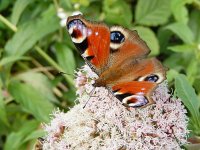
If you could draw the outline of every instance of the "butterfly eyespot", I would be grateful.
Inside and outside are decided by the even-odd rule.
[[[122,101],[123,105],[127,106],[128,107],[133,107],[133,108],[145,106],[147,104],[148,104],[149,101],[148,100],[144,95],[135,95],[131,94],[129,95],[125,95],[127,96],[123,98]]]
[[[73,20],[68,23],[67,24],[67,28],[68,30],[73,27],[75,26],[79,26],[77,25],[81,26],[84,25],[82,21],[78,19],[75,19]]]
[[[157,75],[153,74],[154,75],[150,75],[145,78],[144,81],[156,82],[160,79],[159,78]]]
[[[112,31],[110,34],[110,39],[112,43],[119,43],[119,44],[125,41],[125,38],[123,34],[119,31]]]

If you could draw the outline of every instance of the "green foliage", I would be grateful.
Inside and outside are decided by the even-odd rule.
[[[12,150],[10,149],[15,150],[21,149],[23,148],[19,148],[23,145],[26,138],[30,137],[31,133],[32,135],[35,129],[36,130],[39,124],[39,122],[35,121],[26,121],[28,122],[24,123],[22,127],[21,126],[17,132],[14,132],[10,133],[10,134],[7,138],[7,140],[4,147],[5,150]],[[39,135],[41,135],[40,133]]]
[[[33,0],[34,1],[21,0],[17,0],[14,5],[13,9],[12,10],[11,21],[15,26],[17,24],[19,20],[21,15],[26,7],[31,3],[35,1]]]
[[[145,41],[146,41],[147,44],[151,50],[151,54],[150,55],[154,56],[159,54],[159,44],[155,34],[150,28],[139,26],[135,26],[137,27],[132,28],[137,31],[140,37]]]
[[[73,78],[74,70],[82,65],[83,61],[73,45],[66,31],[66,29],[60,26],[60,19],[57,15],[59,8],[63,8],[67,15],[69,15],[78,10],[82,12],[86,18],[98,21],[103,21],[110,25],[117,24],[137,31],[151,49],[151,56],[157,56],[169,70],[167,76],[170,86],[175,87],[176,95],[181,98],[188,111],[189,123],[189,128],[192,132],[191,137],[200,135],[200,75],[200,0],[137,0],[133,1],[127,0],[57,0],[50,1],[32,0],[0,0],[0,86],[1,90],[0,95],[0,149],[32,149],[34,140],[44,134],[39,127],[41,122],[48,122],[50,113],[57,107],[67,111],[68,107],[72,105],[75,98],[75,91],[73,83]],[[60,75],[59,72],[64,72],[68,74]]]
[[[191,125],[193,129],[192,131],[198,135],[200,130],[200,110],[199,112],[200,106],[200,101],[195,93],[194,89],[192,88],[187,79],[185,75],[180,74],[179,76],[178,74],[175,80],[176,92],[178,97],[180,97],[184,104],[188,109],[190,114],[191,114],[190,127]]]
[[[125,1],[121,0],[104,0],[103,5],[103,7],[105,15],[105,20],[110,23],[115,24],[120,24],[126,27],[130,27],[131,26],[132,16],[131,8],[130,7]]]
[[[56,18],[56,13],[54,8],[51,4],[48,9],[43,12],[42,13],[37,19],[28,21],[23,24],[19,28],[19,29],[10,40],[6,43],[5,50],[5,54],[9,55],[7,56],[14,55],[22,55],[32,48],[37,41],[47,35],[59,29],[59,21],[57,17]]]
[[[192,32],[188,26],[189,25],[182,24],[184,23],[176,22],[178,23],[173,23],[165,27],[165,29],[169,29],[170,30],[175,34],[184,42],[188,44],[191,44],[193,42],[194,38],[194,36]]]
[[[73,74],[76,66],[75,58],[74,58],[72,50],[68,48],[70,47],[66,46],[68,45],[57,43],[55,46],[57,60],[59,65],[63,68],[64,72],[67,72],[69,74]]]
[[[160,25],[166,23],[171,13],[169,10],[170,10],[170,0],[166,1],[158,0],[153,0],[149,1],[145,0],[139,0],[137,5],[136,6],[136,14],[135,19],[136,23],[149,26],[155,26]]]
[[[18,82],[13,81],[15,82],[11,82],[8,88],[8,90],[10,93],[14,98],[21,106],[23,110],[31,114],[38,120],[42,122],[43,121],[48,121],[49,119],[48,114],[50,114],[53,109],[53,107],[51,103],[49,103],[44,95],[46,93],[41,94],[41,91],[33,86],[28,84]]]

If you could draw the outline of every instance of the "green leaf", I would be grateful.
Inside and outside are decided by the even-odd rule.
[[[194,82],[194,86],[197,92],[198,94],[199,92],[198,96],[200,100],[200,88],[199,84],[200,86],[200,82],[199,78],[196,78]],[[198,71],[199,71],[199,70],[198,69]],[[200,74],[200,73],[199,72],[199,74]]]
[[[20,102],[20,104],[25,111],[31,114],[38,120],[42,122],[45,121],[45,122],[49,121],[49,115],[52,111],[53,109],[53,105],[47,100],[45,96],[40,93],[38,89],[36,89],[32,86],[27,84],[18,82],[17,81],[13,81],[9,84],[9,88],[8,88],[10,93],[19,104]],[[47,93],[46,93],[44,94],[49,94]]]
[[[13,1],[14,0],[0,0],[0,11],[1,11],[7,8]]]
[[[20,56],[27,52],[29,49],[33,47],[36,42],[44,37],[49,34],[55,31],[59,28],[59,21],[56,15],[56,12],[54,6],[50,5],[49,9],[48,9],[43,13],[41,17],[35,20],[31,20],[20,26],[18,30],[11,39],[6,43],[5,50],[5,54],[9,56],[13,55],[17,56],[16,55]]]
[[[169,52],[165,50],[167,50],[167,46],[169,45],[169,41],[171,36],[173,33],[168,31],[169,30],[166,30],[162,27],[164,26],[160,27],[158,31],[157,38],[159,40],[160,50],[161,53],[167,53]]]
[[[67,101],[68,104],[72,106],[74,105],[74,100],[75,100],[77,96],[75,91],[74,90],[70,90],[64,93],[64,97]]]
[[[65,73],[72,74],[73,76],[74,72],[74,71],[76,67],[75,59],[72,51],[68,46],[63,44],[58,43],[55,45],[56,53],[57,60],[59,64],[65,72]]]
[[[184,63],[185,60],[183,61],[184,58],[179,55],[181,54],[175,53],[172,54],[167,58],[164,60],[164,65],[170,68],[170,69],[174,69],[179,72],[180,71],[184,69],[183,64],[184,66],[185,61]],[[175,64],[177,65],[174,65]]]
[[[185,24],[187,23],[189,19],[188,14],[188,10],[185,5],[188,3],[191,3],[191,0],[172,0],[171,3],[171,8],[173,15],[177,22],[180,22]]]
[[[19,56],[7,56],[9,57],[4,57],[4,58],[0,60],[0,67],[6,65],[10,63],[12,63],[19,60],[29,60],[29,57]]]
[[[38,90],[38,92],[46,98],[46,100],[53,102],[59,103],[58,102],[58,101],[54,94],[53,93],[53,88],[54,88],[47,77],[41,73],[34,72],[28,71],[30,72],[27,72],[19,74],[13,78],[11,79],[17,79],[21,81],[23,81]],[[49,94],[46,94],[47,93]]]
[[[196,144],[188,144],[184,146],[187,150],[199,150],[200,146],[200,144],[198,143],[194,143]]]
[[[42,129],[34,131],[27,136],[22,142],[23,143],[24,143],[30,140],[37,139],[37,138],[45,136],[45,133],[47,133],[43,130]]]
[[[103,3],[103,8],[105,15],[105,21],[109,22],[109,23],[122,25],[126,27],[130,27],[131,26],[132,18],[132,12],[130,7],[125,1],[121,0],[104,0]]]
[[[187,63],[189,63],[186,69],[187,77],[190,83],[193,84],[195,79],[196,79],[198,72],[199,66],[199,62],[195,59],[193,59],[189,62]]]
[[[167,71],[167,80],[168,82],[172,82],[173,79],[174,81],[174,78],[179,74],[175,69],[171,69]]]
[[[23,126],[16,132],[11,132],[8,136],[6,140],[5,147],[4,145],[4,150],[18,150],[23,143],[22,144],[23,139],[29,135],[29,134],[35,130],[36,130],[39,125],[39,122],[35,121],[26,121],[28,122],[24,122]]]
[[[164,28],[170,30],[174,33],[183,41],[187,44],[192,44],[194,40],[194,35],[191,30],[186,24],[180,23],[173,23],[169,25]]]
[[[77,4],[77,3],[86,7],[89,6],[90,2],[89,0],[70,0],[72,3]]]
[[[170,0],[138,0],[138,2],[136,6],[135,20],[137,24],[139,24],[151,26],[155,26],[160,25],[166,23],[171,13],[170,8]]]
[[[187,44],[182,44],[184,45],[169,46],[168,49],[172,50],[172,51],[180,53],[189,52],[194,52],[197,48],[197,46],[195,45]]]
[[[138,33],[141,38],[142,39],[146,42],[151,51],[150,55],[154,56],[159,54],[159,44],[155,34],[154,33],[150,28],[139,26],[137,26],[132,29],[137,30]]]
[[[67,9],[73,9],[75,4],[72,4],[71,0],[69,1],[70,0],[65,1],[67,0],[60,0],[59,3],[60,7],[61,5],[63,9],[64,7],[65,11]]]
[[[2,92],[4,91],[0,91],[0,120],[7,126],[9,126],[9,124],[6,112],[5,105],[3,98]]]
[[[199,124],[200,112],[199,113],[200,102],[196,94],[195,95],[195,90],[193,88],[189,83],[188,80],[187,80],[185,75],[179,74],[175,79],[175,83],[176,93],[178,97],[180,97],[186,107],[187,107],[191,114],[193,119],[194,119],[195,123]]]
[[[193,10],[190,16],[189,25],[190,27],[193,32],[195,41],[198,43],[200,43],[200,10]]]
[[[34,0],[17,0],[14,5],[13,10],[12,8],[11,21],[15,26],[17,24],[20,17],[22,13],[25,9],[30,3],[34,2]]]

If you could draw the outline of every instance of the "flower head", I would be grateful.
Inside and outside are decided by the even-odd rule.
[[[77,74],[76,85],[78,89],[77,92],[79,104],[75,105],[71,110],[66,113],[58,111],[54,112],[51,123],[43,127],[47,132],[43,146],[44,149],[119,149],[182,149],[179,147],[187,142],[186,136],[188,132],[187,127],[188,119],[186,116],[186,111],[181,103],[181,100],[174,97],[169,93],[166,81],[159,85],[152,97],[156,103],[141,109],[128,109],[122,105],[120,101],[111,94],[106,88],[102,87],[96,88],[92,86],[97,75],[87,66],[84,66]],[[85,108],[82,107],[88,102]]]

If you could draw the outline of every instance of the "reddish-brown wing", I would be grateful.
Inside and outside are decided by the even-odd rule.
[[[124,82],[117,84],[112,87],[112,91],[114,92],[115,97],[117,97],[125,106],[134,107],[141,107],[149,105],[153,103],[155,103],[154,102],[151,97],[152,92],[156,86],[156,83],[152,82],[141,81],[141,82],[136,81],[132,81],[130,82]]]
[[[99,77],[95,82],[94,86],[103,86],[108,88],[113,91],[115,96],[126,105],[132,107],[141,107],[153,103],[153,101],[151,98],[152,93],[157,85],[162,82],[165,78],[166,71],[162,65],[158,60],[154,58],[148,59],[146,57],[150,51],[148,47],[144,41],[140,39],[136,31],[131,31],[122,27],[118,26],[114,26],[109,29],[106,25],[88,21],[79,15],[80,16],[74,16],[69,18],[67,22],[67,26],[70,34],[75,45],[81,52],[83,56],[94,71],[98,73]]]
[[[67,27],[72,39],[74,44],[79,50],[83,57],[89,64],[99,75],[105,71],[108,68],[117,63],[118,64],[128,58],[136,59],[137,58],[143,57],[149,53],[150,51],[145,42],[140,39],[136,31],[131,31],[122,27],[116,26],[110,28],[102,23],[92,22],[84,19],[82,15],[78,15],[76,16],[72,16],[68,18],[67,23]],[[117,43],[110,37],[116,38],[120,38],[124,39],[124,43]],[[123,37],[115,37],[115,31],[119,32],[119,34],[123,32]]]
[[[83,57],[87,62],[94,70],[96,73],[100,74],[105,70],[108,63],[108,61],[110,53],[110,33],[109,29],[105,24],[92,22],[85,19],[80,15],[76,15],[78,16],[72,16],[68,18],[67,23],[67,27],[70,34],[73,42],[77,48],[78,48],[81,53]]]

